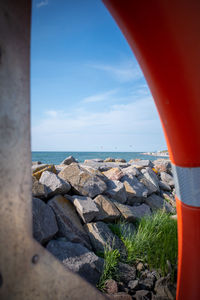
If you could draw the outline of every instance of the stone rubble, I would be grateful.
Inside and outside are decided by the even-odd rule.
[[[58,236],[60,237],[64,237],[68,240],[74,243],[80,243],[82,244],[89,249],[92,249],[91,246],[89,238],[83,226],[74,206],[69,199],[60,195],[56,195],[52,199],[48,201],[48,205],[52,208],[56,217],[57,222],[58,226]]]
[[[49,251],[57,258],[62,262],[65,267],[77,273],[85,279],[92,284],[97,284],[103,270],[103,259],[99,257],[93,252],[89,250],[81,244],[75,244],[70,242],[66,242],[57,240],[51,240],[47,246],[47,250]]]
[[[39,243],[44,244],[50,240],[55,236],[58,231],[58,227],[55,216],[52,209],[46,204],[41,200],[37,198],[33,198],[32,203],[33,224],[33,235],[34,237]]]
[[[88,233],[94,251],[98,253],[98,252],[103,253],[106,246],[109,250],[114,249],[119,249],[123,252],[125,252],[125,247],[123,243],[119,238],[118,236],[114,235],[114,234],[111,230],[108,225],[103,222],[100,221],[98,222],[89,223],[84,226],[86,229]]]
[[[77,163],[71,163],[71,164],[67,166],[60,171],[58,175],[61,179],[70,183],[75,193],[77,193],[80,195],[87,196],[92,198],[98,195],[103,193],[107,188],[106,183],[100,178],[96,175],[93,175],[93,174],[82,167]]]
[[[110,223],[114,224],[119,220],[124,220],[123,230],[127,231],[127,234],[132,234],[136,231],[134,223],[145,216],[149,216],[158,209],[163,209],[167,212],[172,214],[172,218],[176,219],[176,209],[174,183],[172,175],[171,164],[168,159],[158,159],[154,161],[146,160],[132,160],[128,162],[122,159],[107,158],[106,160],[98,159],[87,160],[83,163],[78,163],[76,159],[71,156],[66,158],[60,165],[44,164],[40,162],[33,162],[32,166],[33,224],[33,237],[61,261],[65,267],[77,273],[93,285],[97,285],[103,271],[104,260],[100,254],[107,248],[120,250],[126,258],[126,250],[122,241],[110,230]],[[161,277],[157,271],[149,270],[147,266],[141,262],[136,265],[128,265],[121,262],[118,265],[118,278],[109,279],[105,284],[104,293],[108,299],[155,299],[175,299],[176,286],[170,281],[169,277]]]
[[[39,183],[42,184],[47,187],[47,198],[53,197],[54,195],[61,194],[66,194],[71,188],[70,184],[66,181],[63,180],[53,173],[48,171],[44,171],[41,176],[39,180]]]

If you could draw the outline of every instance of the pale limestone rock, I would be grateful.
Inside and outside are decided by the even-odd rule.
[[[118,168],[112,168],[109,170],[102,173],[109,179],[112,180],[120,180],[124,175],[120,168],[116,167]]]
[[[121,203],[125,203],[127,199],[127,195],[124,184],[122,182],[115,180],[108,180],[107,183],[107,190],[105,192],[106,195],[115,200]]]
[[[106,184],[100,177],[89,172],[85,169],[80,167],[77,163],[73,163],[68,166],[67,166],[63,169],[61,171],[58,176],[64,180],[70,183],[73,188],[75,192],[84,196],[87,196],[92,198],[99,194],[103,193],[107,188]]]
[[[95,217],[94,221],[98,221],[111,222],[116,220],[119,219],[121,214],[114,204],[109,199],[109,198],[103,195],[100,195],[93,199],[99,211],[98,215]]]
[[[116,202],[114,202],[114,203],[118,209],[119,210],[126,221],[133,222],[137,220],[142,218],[142,217],[151,215],[151,211],[149,206],[145,204],[142,204],[138,206],[134,206],[124,205],[120,203]]]
[[[98,216],[99,212],[99,210],[97,206],[93,200],[89,197],[75,195],[71,197],[70,198],[70,199],[73,203],[78,213],[84,222],[85,223],[91,222],[93,220]]]
[[[39,182],[47,187],[47,197],[51,197],[57,194],[66,194],[71,188],[70,184],[66,181],[63,180],[53,173],[48,171],[44,171],[41,176],[39,180]]]
[[[102,172],[104,172],[112,168],[116,168],[117,167],[121,168],[125,168],[131,165],[127,163],[105,162],[99,162],[91,161],[87,161],[86,163],[85,161],[83,165],[85,165],[93,167],[93,168],[98,170]]]
[[[122,171],[124,175],[139,176],[141,174],[139,170],[135,167],[133,166],[128,166],[130,167],[123,168]]]
[[[153,165],[151,161],[149,160],[132,160],[131,163],[131,165],[139,169],[141,169],[147,167],[152,167]]]
[[[92,162],[102,162],[105,160],[101,159],[88,159],[83,162],[86,164]]]
[[[148,192],[148,196],[153,193],[157,192],[158,190],[156,186],[142,174],[141,175],[137,177],[140,182],[147,188]]]
[[[154,160],[153,163],[155,170],[159,172],[167,172],[165,173],[171,172],[171,164],[170,160],[166,159],[156,159],[158,160]]]
[[[161,178],[162,181],[167,184],[171,187],[174,187],[174,180],[172,176],[165,172],[161,172],[160,174]]]
[[[148,193],[148,191],[146,187],[140,182],[139,181],[135,176],[130,176],[126,175],[121,178],[121,182],[124,184],[127,195],[128,201],[129,204],[133,204],[138,202],[142,202],[143,200],[143,198],[147,197]]]
[[[146,179],[150,181],[156,188],[156,191],[159,191],[160,190],[159,185],[159,180],[156,174],[152,169],[148,167],[148,168],[141,170],[141,171]]]

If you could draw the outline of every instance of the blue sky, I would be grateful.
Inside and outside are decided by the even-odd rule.
[[[31,111],[32,151],[151,151],[165,149],[166,145],[157,112],[152,98],[141,70],[128,44],[111,16],[100,0],[33,0],[32,17],[31,66]]]

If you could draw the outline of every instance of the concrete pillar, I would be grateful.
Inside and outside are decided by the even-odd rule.
[[[62,299],[104,299],[95,288],[92,287],[78,276],[68,271],[49,253],[32,238],[31,191],[31,167],[30,132],[30,35],[31,1],[27,0],[1,0],[0,3],[0,299],[4,300],[53,299],[51,300]]]

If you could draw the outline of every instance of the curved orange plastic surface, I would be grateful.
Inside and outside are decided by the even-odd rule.
[[[156,104],[161,120],[167,143],[171,161],[176,165],[182,167],[200,167],[200,0],[194,0],[112,0],[103,0],[105,4],[117,22],[128,41],[142,69],[148,83]],[[200,208],[196,208],[185,205],[177,199],[178,227],[178,261],[177,300],[200,300],[200,294]]]
[[[199,257],[200,253],[200,208],[195,208],[184,204],[176,197],[178,220],[178,258],[179,256],[178,266],[177,294],[177,300],[200,300],[200,261]]]
[[[184,167],[195,167],[200,166],[200,0],[175,0],[171,1],[163,0],[124,0],[104,0],[105,4],[117,22],[128,41],[143,71],[155,101],[162,123],[171,159],[174,164]]]

